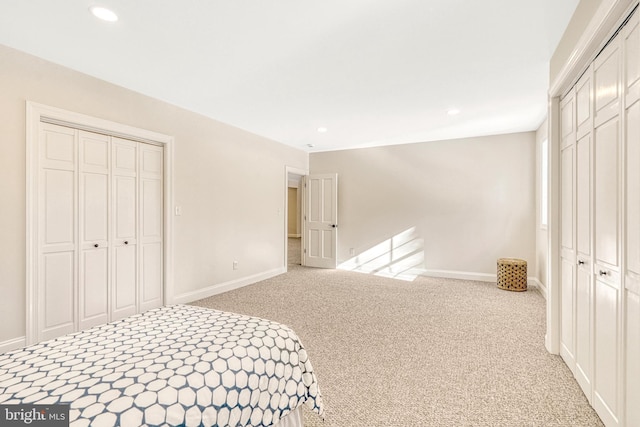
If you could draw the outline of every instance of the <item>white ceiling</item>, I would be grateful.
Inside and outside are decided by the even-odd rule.
[[[306,151],[318,151],[536,130],[546,115],[549,60],[579,0],[123,0],[105,0],[98,3],[114,10],[121,18],[115,23],[100,22],[87,11],[95,2],[83,0],[0,0],[0,43]],[[460,108],[460,115],[448,116],[448,108]],[[327,133],[317,133],[317,127],[327,127]]]

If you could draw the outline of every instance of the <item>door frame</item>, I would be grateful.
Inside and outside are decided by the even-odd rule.
[[[289,175],[292,174],[299,176],[306,177],[309,173],[308,169],[302,169],[295,167],[285,166],[285,175],[284,198],[284,242],[284,271],[288,272],[288,201]],[[304,229],[302,218],[304,214],[304,199],[300,205],[301,207],[299,212],[301,223],[301,228]],[[304,232],[302,232],[301,245],[304,240]],[[298,192],[301,197],[303,192]],[[304,265],[303,261],[301,265]]]
[[[26,100],[26,107],[26,303],[26,345],[33,344],[37,338],[38,312],[37,308],[38,294],[37,278],[38,218],[38,177],[39,155],[39,129],[41,121],[74,128],[163,146],[164,150],[163,190],[164,201],[163,214],[164,248],[163,271],[164,277],[163,290],[164,304],[172,303],[174,295],[173,280],[173,217],[172,213],[173,193],[174,137],[156,132],[53,107]]]

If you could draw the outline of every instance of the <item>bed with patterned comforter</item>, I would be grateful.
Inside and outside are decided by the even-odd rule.
[[[152,425],[267,426],[273,424],[304,403],[319,415],[323,416],[323,403],[314,372],[305,350],[295,333],[284,325],[262,319],[186,305],[176,305],[152,310],[114,322],[0,355],[0,404],[69,404],[71,426],[131,426]]]

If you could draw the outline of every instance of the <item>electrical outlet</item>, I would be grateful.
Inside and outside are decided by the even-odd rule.
[[[237,270],[238,268],[238,261],[235,261],[234,259],[233,264],[233,270]]]
[[[182,207],[180,206],[175,206],[175,215],[177,216],[181,216],[182,214]]]
[[[350,248],[349,251],[350,256],[354,256],[355,254],[355,250],[354,248]]]

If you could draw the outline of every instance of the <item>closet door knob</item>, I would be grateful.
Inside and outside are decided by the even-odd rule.
[[[608,272],[604,270],[599,270],[599,275],[602,276],[607,276]]]
[[[97,248],[99,247],[99,244],[95,243],[97,244],[94,244],[94,247]]]
[[[127,245],[128,243],[128,241],[124,241],[124,244]]]
[[[578,260],[578,265],[584,265],[585,263],[586,262],[582,260]]]

